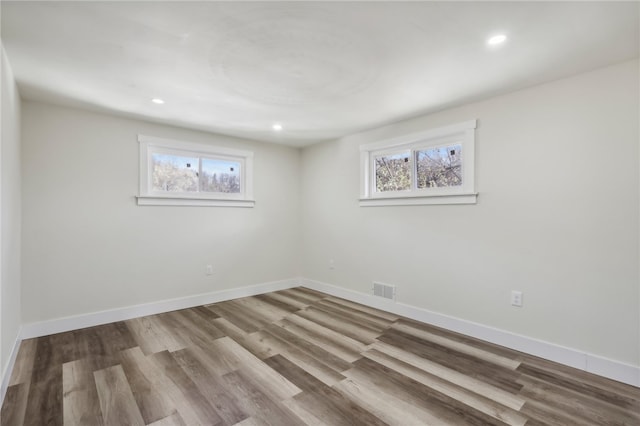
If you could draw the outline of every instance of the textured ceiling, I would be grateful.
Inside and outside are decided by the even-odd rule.
[[[225,134],[301,146],[371,128],[402,119],[552,80],[639,56],[639,3],[598,2],[292,2],[2,2],[2,39],[23,97],[99,110]],[[486,46],[488,36],[504,32],[509,40],[497,49]],[[274,122],[282,123],[284,131],[274,132],[271,127]],[[163,106],[149,102],[156,97],[166,100]]]

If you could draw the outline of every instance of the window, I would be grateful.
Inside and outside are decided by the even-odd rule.
[[[477,195],[474,184],[474,161],[476,120],[361,146],[361,189],[360,206],[439,204],[472,204],[476,202]]]
[[[175,205],[253,207],[252,178],[253,152],[189,143],[139,135],[138,140],[140,144],[140,183],[138,205]]]
[[[376,191],[378,192],[410,190],[411,184],[410,152],[406,151],[401,153],[377,155],[375,158],[375,169]]]
[[[434,147],[416,151],[415,155],[416,159],[416,183],[418,189],[440,187],[454,187],[462,185],[462,167],[461,158],[462,144],[457,144],[449,146]]]

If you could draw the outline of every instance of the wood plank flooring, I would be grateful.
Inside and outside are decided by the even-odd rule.
[[[1,413],[1,425],[151,425],[158,426],[181,425],[415,425],[640,425],[640,389],[391,314],[303,288],[297,288],[22,341]]]

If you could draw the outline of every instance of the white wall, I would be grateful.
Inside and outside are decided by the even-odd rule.
[[[18,335],[21,322],[21,303],[20,298],[21,264],[20,248],[21,244],[21,182],[20,137],[21,101],[9,62],[2,46],[1,51],[1,99],[0,122],[1,133],[0,146],[0,301],[0,383],[4,376],[14,344]]]
[[[28,323],[300,276],[368,294],[373,279],[398,285],[398,301],[631,364],[640,366],[639,211],[640,207],[638,61],[632,61],[473,104],[414,119],[299,150],[33,102],[22,102],[23,322]],[[477,118],[477,205],[359,208],[359,144]],[[137,191],[138,133],[255,150],[255,209],[188,207],[138,207],[133,197]],[[523,290],[525,306],[519,309],[509,306],[510,289]],[[203,274],[207,263],[217,266],[213,278]],[[335,270],[328,269],[328,259],[335,259]]]
[[[294,277],[298,275],[299,254],[299,177],[300,150],[287,147],[254,142],[79,110],[25,101],[23,105],[23,320],[27,323],[169,299]],[[254,181],[255,208],[172,207],[137,206],[134,197],[138,191],[138,133],[167,138],[254,150]],[[214,264],[214,276],[205,276],[206,264]]]
[[[399,302],[602,356],[633,365],[640,365],[639,244],[639,66],[636,60],[521,91],[305,148],[302,154],[302,201],[303,276],[368,294],[373,280],[397,285]],[[476,181],[479,197],[477,205],[435,206],[359,207],[359,144],[464,121],[478,118],[476,138]],[[511,289],[524,291],[524,305],[521,309],[509,305]],[[330,271],[328,260],[334,258],[336,267]]]

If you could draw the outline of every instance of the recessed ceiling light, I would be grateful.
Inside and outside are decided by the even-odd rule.
[[[158,98],[154,98],[150,101],[156,104],[163,104],[166,102],[162,99]]]
[[[275,123],[272,125],[272,129],[275,131],[281,131],[283,128],[282,124],[278,123]]]
[[[501,44],[505,42],[507,38],[505,34],[501,34],[493,36],[487,40],[487,44],[493,46]]]

